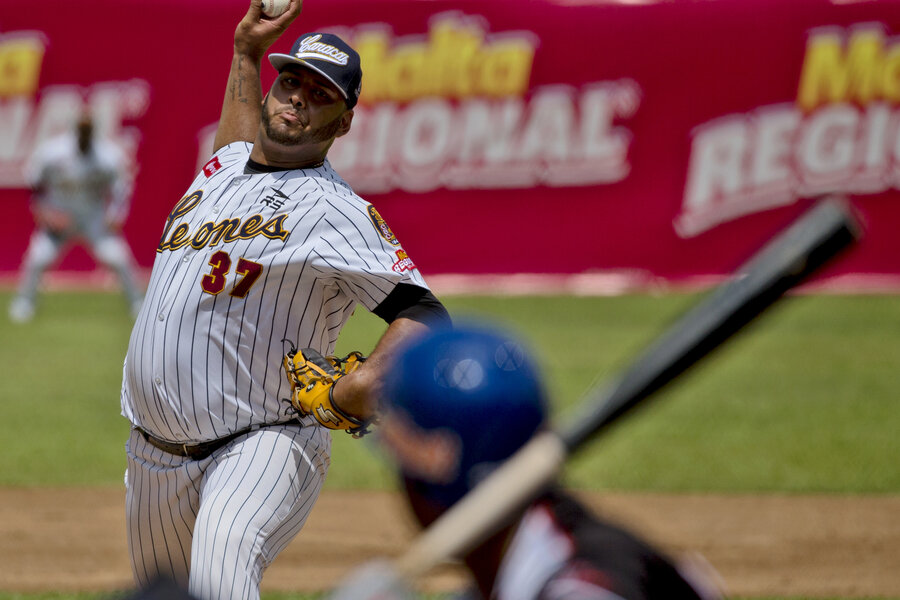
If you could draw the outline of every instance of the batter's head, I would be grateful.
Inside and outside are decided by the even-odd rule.
[[[511,455],[529,440],[543,423],[546,415],[544,390],[535,366],[523,345],[505,333],[471,324],[431,332],[406,347],[398,356],[386,383],[385,394],[388,410],[381,427],[381,438],[397,460],[402,474],[414,491],[434,504],[447,508],[464,495],[496,466]]]
[[[345,99],[348,107],[352,109],[357,103],[361,89],[362,73],[359,54],[348,44],[335,34],[314,32],[302,35],[294,43],[289,54],[272,53],[268,58],[273,67],[280,72],[287,65],[296,64],[315,71],[330,81]]]

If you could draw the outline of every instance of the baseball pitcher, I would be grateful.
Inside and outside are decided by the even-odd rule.
[[[343,39],[323,31],[299,35],[289,54],[269,54],[268,61],[279,75],[264,97],[260,86],[260,65],[267,50],[301,12],[301,0],[292,0],[288,12],[272,19],[261,14],[260,0],[253,0],[234,34],[234,51],[213,154],[171,210],[162,230],[145,301],[132,332],[125,362],[121,399],[122,413],[133,425],[127,445],[126,502],[129,547],[135,580],[142,587],[161,576],[171,577],[202,599],[258,598],[263,571],[300,531],[318,497],[330,464],[331,430],[365,434],[374,416],[385,366],[400,343],[450,318],[377,210],[354,193],[326,160],[333,141],[349,132],[363,79],[358,55]],[[360,353],[338,358],[333,353],[340,331],[358,304],[387,321],[387,330],[367,357]]]

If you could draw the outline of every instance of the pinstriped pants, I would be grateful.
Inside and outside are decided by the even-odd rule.
[[[134,429],[127,443],[126,512],[129,551],[135,582],[144,588],[158,576],[171,577],[198,600],[238,599],[257,600],[263,571],[301,530],[321,490],[330,461],[331,433],[320,427],[303,427],[294,424],[260,429],[236,439],[202,460],[193,460],[166,453],[152,446]]]

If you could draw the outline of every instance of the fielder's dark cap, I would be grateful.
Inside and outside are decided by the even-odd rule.
[[[280,72],[288,64],[297,64],[313,70],[328,79],[343,95],[349,108],[353,108],[358,100],[361,89],[362,72],[359,54],[347,43],[335,34],[313,32],[304,34],[295,41],[289,54],[272,53],[267,57],[274,68]]]

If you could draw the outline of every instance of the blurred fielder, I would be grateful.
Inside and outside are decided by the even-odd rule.
[[[83,113],[70,132],[51,138],[39,145],[26,168],[25,175],[33,190],[31,207],[37,226],[24,257],[19,288],[9,307],[9,317],[14,322],[26,322],[34,317],[38,289],[43,272],[56,261],[71,242],[81,240],[87,244],[94,258],[117,275],[134,316],[141,305],[141,295],[134,274],[134,262],[131,251],[120,232],[129,210],[131,187],[131,173],[125,156],[115,144],[95,137],[93,118],[87,113]]]

